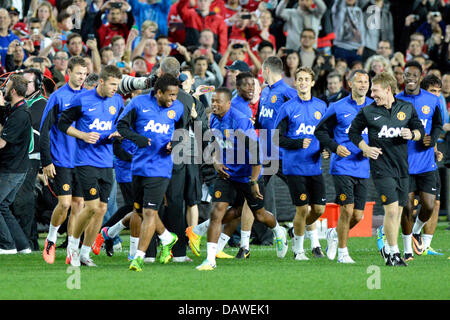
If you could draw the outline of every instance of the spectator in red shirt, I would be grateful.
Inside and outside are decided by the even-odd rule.
[[[198,9],[190,8],[189,5],[189,0],[179,0],[177,7],[180,16],[184,22],[186,30],[185,46],[198,45],[199,43],[200,32],[207,28],[213,32],[215,40],[214,47],[216,49],[222,54],[226,51],[228,43],[228,29],[222,16],[210,11],[211,0],[198,0]]]
[[[155,39],[142,39],[138,46],[135,49],[132,54],[132,59],[133,59],[137,56],[143,56],[146,62],[148,71],[151,72],[151,71],[153,67],[157,62],[158,47]]]
[[[94,25],[97,30],[100,48],[102,48],[110,44],[112,37],[120,34],[123,38],[127,38],[129,32],[134,22],[133,16],[131,12],[131,8],[127,2],[121,2],[109,1],[104,4],[100,10],[96,15],[94,21]],[[107,20],[108,22],[105,24],[102,23],[102,16],[108,9]],[[127,21],[128,22],[124,23],[122,17],[122,12],[126,10],[127,16]]]

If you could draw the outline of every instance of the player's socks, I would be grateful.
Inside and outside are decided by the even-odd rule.
[[[276,222],[276,226],[273,228],[272,229],[273,232],[276,238],[283,238],[284,236],[284,234],[282,228],[278,223],[279,222]]]
[[[413,226],[413,228],[412,233],[415,234],[420,234],[422,229],[426,222],[421,222],[419,218],[416,218],[416,220]]]
[[[386,254],[390,254],[389,244],[388,243],[386,238],[384,241],[384,249]]]
[[[346,247],[344,248],[338,248],[338,259],[342,258],[343,256],[348,255],[348,248]]]
[[[398,245],[393,245],[395,246],[391,246],[390,245],[389,250],[390,255],[392,255],[400,252],[399,251]]]
[[[423,234],[422,237],[422,241],[424,250],[428,249],[431,245],[432,240],[433,236],[434,235],[427,234]]]
[[[248,250],[249,250],[249,244],[251,233],[251,231],[247,231],[241,230],[241,236],[240,243],[240,247],[245,249]]]
[[[210,218],[202,223],[195,226],[193,228],[194,233],[200,236],[203,236],[207,231],[209,227],[210,222]]]
[[[172,234],[166,229],[165,229],[163,233],[160,235],[158,235],[159,239],[160,239],[163,246],[167,245],[172,242],[173,238]]]
[[[71,239],[69,239],[68,246],[70,248],[74,250],[78,251],[80,242],[80,238],[71,237],[73,238]]]
[[[308,235],[311,241],[311,249],[318,248],[316,247],[321,247],[318,236],[318,231],[317,229],[313,229],[315,230],[307,231]]]
[[[412,234],[406,235],[402,234],[403,243],[404,247],[404,253],[412,254],[413,253],[412,244]]]
[[[295,235],[295,231],[294,233],[293,242],[292,248],[294,253],[299,253],[304,251],[304,245],[303,247],[304,241],[304,234],[303,236],[299,236]]]
[[[221,233],[218,241],[217,248],[217,253],[218,253],[224,250],[224,248],[228,242],[230,238],[229,236],[224,233]]]
[[[130,257],[134,257],[136,254],[139,242],[139,237],[134,237],[130,236],[130,248],[129,253]]]
[[[82,245],[80,252],[80,258],[83,259],[87,259],[89,258],[89,254],[91,250],[91,247],[89,246]]]
[[[135,255],[134,258],[141,257],[143,260],[145,256],[145,252],[141,251],[142,250],[137,250]]]
[[[57,239],[57,233],[60,226],[53,226],[50,222],[49,230],[48,234],[47,239],[48,240],[54,243],[56,243]]]
[[[124,226],[121,220],[114,225],[108,229],[107,234],[110,238],[113,238],[120,234],[120,232],[126,228],[126,226]]]
[[[207,258],[208,262],[212,265],[214,265],[216,264],[216,260],[217,248],[218,247],[217,243],[209,242],[207,242]]]

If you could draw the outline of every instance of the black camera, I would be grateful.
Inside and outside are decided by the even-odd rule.
[[[111,5],[111,8],[120,8],[118,9],[122,8],[122,3],[120,2],[113,2],[109,5]]]
[[[92,40],[96,39],[95,34],[88,34],[88,40]]]
[[[235,43],[237,44],[233,44],[232,48],[235,49],[240,49],[244,47],[244,45],[239,43]]]

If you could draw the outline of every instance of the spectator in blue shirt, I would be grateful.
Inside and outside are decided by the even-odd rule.
[[[158,25],[158,35],[162,34],[166,36],[168,35],[167,21],[170,8],[171,4],[171,0],[162,0],[158,3],[157,0],[147,0],[147,3],[143,3],[137,0],[129,0],[129,3],[132,8],[132,12],[135,18],[136,24],[140,30],[142,25],[146,20],[155,21]]]
[[[11,21],[7,10],[1,7],[0,12],[0,45],[1,61],[1,65],[4,66],[5,64],[5,60],[6,54],[8,50],[9,45],[12,41],[16,40],[20,41],[20,39],[9,30],[9,26]]]

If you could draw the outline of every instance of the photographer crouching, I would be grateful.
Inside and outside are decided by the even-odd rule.
[[[2,92],[0,90],[0,254],[4,254],[27,253],[31,252],[28,241],[19,224],[11,212],[9,207],[13,202],[20,187],[25,179],[29,166],[29,156],[28,156],[32,134],[32,124],[31,115],[25,98],[28,86],[28,82],[22,75],[14,74],[9,79]]]

